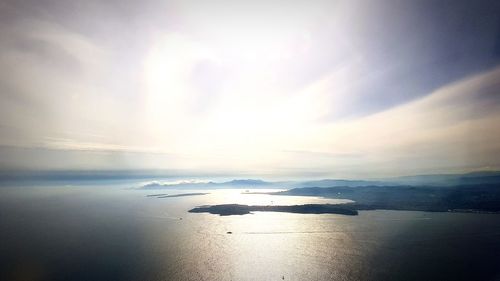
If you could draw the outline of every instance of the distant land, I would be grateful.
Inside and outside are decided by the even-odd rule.
[[[369,186],[397,186],[401,185],[414,186],[447,186],[489,184],[500,184],[500,171],[485,171],[457,174],[438,174],[405,176],[374,179],[327,179],[300,181],[269,181],[261,179],[236,179],[225,181],[216,181],[212,178],[228,178],[228,175],[206,175],[202,174],[192,175],[183,174],[178,171],[156,170],[136,170],[62,171],[25,171],[17,170],[13,171],[3,170],[0,173],[0,185],[34,185],[73,184],[92,185],[97,183],[101,184],[121,182],[127,183],[131,181],[142,182],[132,188],[147,189],[222,189],[226,188],[259,189],[273,188],[280,189],[288,189],[306,187],[346,187]],[[201,180],[199,179],[212,179],[213,180]]]
[[[146,197],[157,198],[166,198],[179,197],[192,196],[196,196],[210,194],[208,193],[189,193],[173,194],[171,195],[163,193],[161,194],[150,194],[146,195]]]
[[[345,214],[342,212],[364,210],[397,210],[439,212],[500,213],[500,172],[476,172],[467,174],[445,175],[428,175],[401,177],[394,178],[387,182],[377,181],[325,180],[302,182],[289,182],[290,185],[303,185],[307,187],[299,187],[277,192],[247,192],[251,193],[287,196],[309,196],[340,199],[348,199],[355,202],[338,205],[310,205],[306,208],[300,205],[288,206],[252,206],[228,204],[193,209],[192,212],[206,212],[223,215],[249,213],[253,211],[278,211],[298,213],[313,213],[331,209],[333,213]],[[237,183],[244,184],[244,180]]]
[[[169,195],[165,193],[161,193],[163,194],[149,194],[145,196],[148,197],[157,197]]]
[[[374,186],[352,187],[335,187],[323,188],[319,187],[299,188],[292,189],[280,192],[268,192],[272,195],[310,196],[341,199],[349,199],[355,202],[346,204],[351,206],[357,210],[401,210],[420,211],[443,212],[449,211],[462,212],[475,212],[500,213],[500,184],[478,184],[476,185],[442,186]]]
[[[333,214],[352,215],[356,215],[359,213],[350,206],[339,204],[315,204],[293,205],[251,205],[229,204],[221,204],[223,205],[202,206],[191,209],[189,212],[194,213],[206,213],[217,214],[221,216],[240,215],[250,214],[257,211],[268,212],[282,212],[308,214]]]
[[[158,196],[155,198],[167,198],[178,197],[195,196],[206,195],[210,193],[183,193],[181,194],[165,195]]]
[[[266,194],[280,196],[310,196],[351,200],[355,203],[335,204],[313,204],[282,206],[271,205],[267,206],[255,206],[232,204],[228,204],[196,207],[188,212],[199,213],[205,212],[223,216],[248,214],[255,211],[272,212],[283,212],[313,214],[322,214],[327,213],[349,215],[356,215],[359,210],[396,210],[438,212],[490,213],[500,213],[500,185],[484,185],[436,186],[374,186],[352,187],[330,187],[326,188],[320,187],[296,188],[285,191],[275,192],[264,192]],[[262,194],[263,192],[250,192],[247,194]]]
[[[273,182],[267,182],[262,180],[248,179],[237,179],[225,182],[201,181],[178,181],[170,182],[154,181],[146,183],[141,186],[142,189],[155,189],[178,188],[192,188],[205,189],[228,188],[246,188],[250,187],[255,188],[269,188],[274,186],[278,184]]]
[[[474,185],[495,184],[500,185],[500,171],[491,172],[487,171],[485,172],[477,172],[462,174],[450,174],[422,175],[395,177],[377,180],[359,180],[337,179],[327,179],[307,181],[278,181],[274,182],[257,179],[238,179],[222,182],[206,181],[208,182],[189,182],[189,181],[174,183],[155,181],[142,185],[140,188],[147,189],[165,189],[169,188],[204,189],[234,188],[251,189],[258,189],[275,188],[284,189],[310,187],[353,187],[376,186],[384,187],[395,186],[439,186],[446,187],[462,185]]]
[[[436,186],[449,186],[466,185],[489,184],[500,184],[500,171],[479,171],[475,172],[460,174],[439,174],[423,175],[405,176],[390,178],[385,181],[395,184],[402,185],[408,185],[419,186],[423,185]]]

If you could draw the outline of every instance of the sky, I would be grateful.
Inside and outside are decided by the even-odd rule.
[[[61,1],[0,1],[0,170],[143,170],[150,169],[197,173],[208,173],[358,178],[500,169],[500,2],[496,1],[193,1],[91,1]]]

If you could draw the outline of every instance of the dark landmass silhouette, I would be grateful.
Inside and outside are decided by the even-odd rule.
[[[148,197],[156,197],[169,195],[165,193],[161,193],[163,194],[149,194],[145,196]]]
[[[354,215],[358,214],[357,210],[353,209],[349,204],[315,204],[293,205],[251,205],[229,204],[223,204],[221,205],[199,206],[188,211],[192,213],[206,213],[217,214],[221,216],[240,215],[250,214],[257,211],[266,212],[282,212],[308,214],[331,214]]]
[[[222,216],[233,215],[242,215],[257,211],[272,212],[283,212],[313,214],[332,214],[355,215],[361,210],[394,210],[440,212],[489,213],[500,213],[500,185],[491,184],[487,185],[434,186],[374,186],[352,187],[334,187],[324,188],[320,187],[298,188],[277,192],[264,192],[269,195],[296,196],[310,196],[340,199],[348,199],[354,201],[353,203],[335,204],[313,204],[282,206],[275,205],[265,206],[256,206],[229,204],[196,207],[188,212],[197,213],[205,212]],[[255,192],[262,195],[263,192]]]
[[[158,196],[155,198],[166,198],[177,197],[194,196],[205,195],[210,193],[183,193],[181,194],[165,195]]]
[[[452,211],[457,212],[469,212],[500,213],[500,185],[496,184],[477,184],[475,185],[443,186],[374,186],[352,187],[335,187],[323,188],[317,187],[301,188],[297,188],[279,192],[270,192],[267,194],[276,195],[309,196],[342,199],[348,199],[356,202],[350,203],[344,205],[349,205],[356,210],[400,210],[419,211],[442,212]]]

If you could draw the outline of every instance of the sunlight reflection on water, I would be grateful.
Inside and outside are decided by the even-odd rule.
[[[208,190],[143,190],[131,189],[127,186],[103,187],[53,187],[0,189],[1,232],[0,259],[5,266],[0,268],[1,280],[16,280],[16,276],[31,267],[44,269],[38,280],[217,280],[283,280],[370,280],[444,280],[452,276],[457,280],[471,277],[471,272],[486,279],[494,274],[500,248],[500,216],[479,214],[434,213],[393,211],[363,211],[357,216],[301,214],[262,212],[241,216],[221,216],[204,213],[188,213],[189,209],[199,205],[232,203],[256,205],[276,204],[335,203],[340,201],[321,198],[294,196],[276,196],[264,194],[242,194],[242,189]],[[206,195],[166,198],[147,197],[148,194],[210,192]],[[255,189],[250,191],[258,192],[277,191]],[[468,268],[457,265],[468,264]]]
[[[283,191],[283,189],[247,189],[243,190],[239,189],[221,189],[219,190],[188,190],[190,191],[182,190],[168,190],[168,194],[197,193],[203,193],[208,192],[210,194],[194,196],[192,198],[196,197],[196,201],[201,201],[205,202],[203,205],[232,204],[257,205],[289,205],[312,204],[340,204],[354,202],[347,199],[334,199],[306,196],[292,196],[261,194],[262,193]],[[163,190],[160,192],[148,192],[152,194],[167,192]]]

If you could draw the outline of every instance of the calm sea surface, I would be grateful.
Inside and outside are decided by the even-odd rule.
[[[283,213],[256,213],[252,215],[222,217],[209,214],[193,214],[186,212],[197,205],[227,203],[258,204],[293,204],[338,202],[320,198],[259,195],[243,195],[241,190],[167,190],[145,191],[131,189],[131,184],[102,185],[104,186],[14,187],[0,187],[0,280],[284,280],[379,280],[500,280],[500,215],[482,214],[435,213],[396,211],[363,211],[359,216],[291,214]],[[145,195],[161,193],[175,194],[210,191],[210,195],[170,198],[152,198]]]

